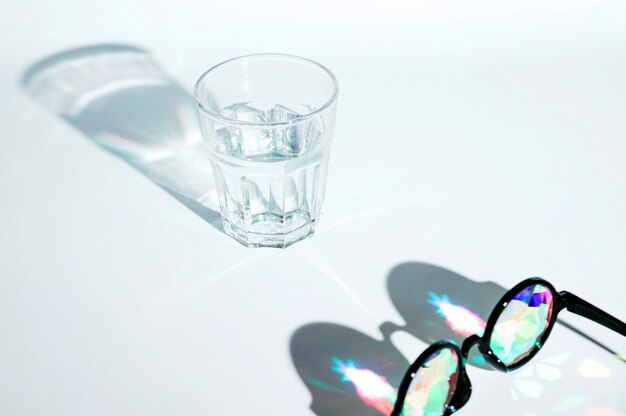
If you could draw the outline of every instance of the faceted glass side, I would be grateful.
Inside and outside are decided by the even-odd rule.
[[[323,203],[331,140],[334,121],[334,105],[314,118],[301,116],[314,110],[302,105],[284,103],[274,104],[259,102],[248,102],[227,106],[220,113],[234,123],[201,116],[201,123],[217,186],[225,232],[247,246],[285,247],[312,234]]]
[[[514,296],[508,303],[497,320],[490,339],[490,348],[499,360],[508,366],[518,362],[528,355],[536,348],[541,346],[536,344],[548,327],[552,316],[553,306],[553,295],[549,288],[541,284],[535,284],[523,290]]]

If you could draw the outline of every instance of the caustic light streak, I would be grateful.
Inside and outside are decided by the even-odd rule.
[[[333,360],[334,366],[331,368],[336,372],[342,375],[342,381],[352,383],[356,389],[357,395],[365,404],[374,408],[385,415],[390,414],[397,398],[397,391],[388,381],[384,376],[379,375],[373,371],[368,369],[360,368],[358,364],[352,360],[348,360],[344,363],[339,359],[335,357]]]
[[[479,314],[463,306],[454,304],[446,294],[440,296],[430,290],[428,302],[437,307],[437,313],[446,319],[447,325],[451,328],[453,332],[466,337],[476,334],[480,336],[484,333],[486,324]]]

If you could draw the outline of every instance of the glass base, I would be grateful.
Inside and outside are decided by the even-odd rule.
[[[257,216],[248,224],[246,224],[246,230],[225,218],[223,220],[224,232],[242,244],[247,247],[264,247],[285,248],[314,234],[314,226],[315,220],[310,220],[307,214],[306,219],[299,215],[283,217],[265,214],[267,215]]]

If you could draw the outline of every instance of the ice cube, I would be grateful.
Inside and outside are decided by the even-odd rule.
[[[267,118],[268,122],[283,122],[292,120],[301,117],[300,114],[282,105],[277,104],[268,112],[268,116]]]
[[[256,123],[268,123],[266,111],[261,110],[250,105],[250,103],[237,103],[226,107],[219,113],[224,117],[232,120]]]
[[[219,151],[225,154],[236,157],[241,156],[242,151],[241,146],[241,133],[239,129],[227,126],[224,126],[216,128],[216,139]]]
[[[245,157],[262,155],[273,152],[273,140],[267,128],[258,126],[234,125],[227,125],[222,129],[218,131],[218,140],[222,141],[227,154],[236,157]],[[264,124],[268,122],[267,114],[268,110],[260,109],[258,105],[249,103],[237,103],[224,108],[220,113],[224,117],[228,118],[232,120],[260,124]]]
[[[217,138],[220,145],[220,150],[235,157],[261,156],[262,155],[274,157],[294,157],[299,156],[306,152],[311,145],[318,142],[322,132],[323,123],[321,119],[317,118],[287,125],[278,124],[274,126],[270,123],[282,123],[301,118],[302,114],[282,104],[254,103],[237,103],[224,108],[220,114],[232,120],[261,124],[259,126],[243,125],[226,125],[217,130]]]
[[[293,124],[295,125],[283,126],[277,126],[273,128],[273,135],[277,153],[281,156],[293,157],[297,155],[299,150],[301,147],[301,124]],[[277,104],[268,113],[270,116],[272,122],[284,122],[297,119],[301,117],[300,114],[283,105]]]
[[[303,154],[313,145],[319,140],[322,133],[322,119],[318,118],[314,118],[294,125],[280,127],[275,130],[275,141],[278,153],[285,157],[295,157]],[[291,119],[296,119],[301,117],[301,115],[288,109],[288,108],[281,106],[275,111],[283,117],[292,117],[284,119],[287,121]]]

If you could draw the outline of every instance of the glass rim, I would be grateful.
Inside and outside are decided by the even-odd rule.
[[[285,126],[297,124],[315,117],[327,110],[338,98],[339,88],[338,82],[333,72],[323,65],[310,59],[295,55],[278,53],[259,53],[255,54],[251,54],[235,57],[217,64],[205,71],[199,78],[195,84],[194,91],[194,99],[200,110],[208,116],[226,124],[235,125],[262,126]],[[333,92],[331,96],[323,105],[316,109],[295,119],[285,121],[273,122],[262,122],[240,121],[225,117],[207,108],[201,101],[198,95],[199,88],[204,79],[213,71],[231,62],[248,58],[258,58],[263,57],[285,58],[303,61],[307,63],[312,64],[327,74],[331,80],[333,87]]]

